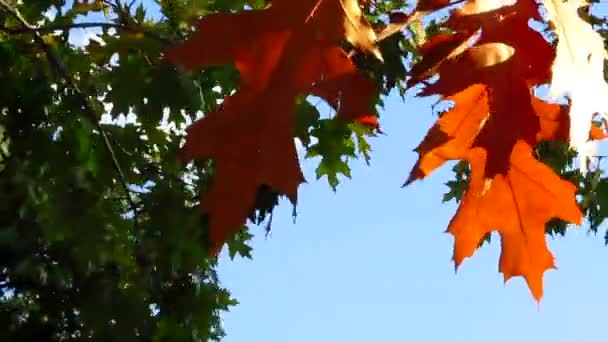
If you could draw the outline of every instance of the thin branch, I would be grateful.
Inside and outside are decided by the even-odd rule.
[[[416,12],[405,21],[400,23],[391,23],[386,26],[383,30],[378,33],[376,40],[376,44],[378,44],[382,41],[401,31],[403,29],[421,17],[420,12]]]
[[[403,22],[401,23],[390,23],[382,30],[376,35],[375,46],[379,45],[379,43],[388,38],[399,32],[406,27],[424,15],[425,12],[420,12],[416,11]],[[355,50],[351,50],[348,55],[348,57],[352,57],[358,52]]]
[[[34,27],[30,25],[30,27],[19,27],[15,28],[3,27],[0,26],[0,30],[12,34],[23,34],[28,33],[30,34],[35,32],[39,34],[44,34],[59,30],[63,31],[73,29],[98,28],[112,28],[119,30],[135,33],[140,33],[148,37],[162,42],[168,44],[174,44],[173,40],[150,31],[140,26],[129,25],[107,22],[80,22],[82,23],[60,24],[54,24],[38,27]],[[2,5],[3,9],[4,5]]]
[[[120,182],[130,206],[134,213],[134,224],[138,225],[137,214],[138,216],[137,206],[132,196],[125,177],[117,158],[107,133],[103,128],[98,119],[98,115],[90,98],[82,92],[68,71],[60,58],[56,53],[44,40],[36,28],[25,19],[16,8],[11,7],[5,0],[0,0],[0,8],[20,22],[24,29],[28,30],[32,34],[35,41],[43,50],[49,62],[59,73],[69,87],[73,89],[85,111],[85,118],[91,121],[99,131],[102,137],[104,144],[112,159],[113,167],[118,174]]]
[[[398,23],[391,23],[387,25],[384,29],[377,34],[376,44],[397,33],[415,21],[430,14],[433,11],[429,10],[417,10],[418,6],[415,6],[414,10],[408,17],[404,22]],[[463,0],[458,0],[450,3],[445,7],[452,7],[465,1]]]

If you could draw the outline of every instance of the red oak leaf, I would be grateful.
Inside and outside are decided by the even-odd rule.
[[[340,46],[342,40],[348,40],[355,47],[379,55],[374,45],[376,35],[361,16],[361,11],[356,0],[273,0],[271,6],[263,10],[245,11],[233,14],[216,14],[205,17],[197,23],[199,29],[184,43],[165,52],[165,60],[189,69],[195,69],[211,65],[234,63],[241,75],[241,86],[236,94],[226,99],[220,111],[209,113],[190,127],[181,155],[184,161],[212,158],[215,162],[215,175],[209,192],[201,194],[201,210],[210,216],[210,241],[216,252],[227,237],[240,229],[253,209],[257,188],[265,184],[277,193],[284,194],[295,204],[297,200],[297,188],[304,180],[299,165],[294,143],[294,109],[296,97],[302,94],[318,94],[338,109],[338,118],[369,122],[371,98],[378,92],[368,79],[361,75]]]
[[[533,96],[531,88],[549,76],[554,51],[541,35],[528,26],[529,19],[538,17],[536,5],[532,0],[507,1],[513,5],[504,6],[502,1],[471,0],[453,13],[447,24],[458,33],[453,39],[440,38],[441,42],[426,52],[427,68],[437,68],[441,80],[425,88],[423,95],[441,94],[444,99],[455,101],[455,106],[441,117],[419,146],[420,157],[407,182],[424,177],[448,160],[467,160],[471,169],[470,182],[456,214],[446,230],[455,236],[454,257],[456,267],[476,250],[482,238],[491,231],[499,231],[502,249],[499,267],[506,281],[514,276],[524,276],[534,298],[540,300],[543,292],[542,275],[555,264],[545,242],[545,224],[554,217],[580,224],[582,216],[575,200],[576,186],[559,178],[551,169],[534,158],[533,147],[542,139],[561,139],[565,128],[560,124],[562,116],[559,105],[542,104]],[[482,32],[474,46],[463,46],[464,37],[476,34],[480,28]],[[421,67],[419,74],[426,75],[428,71]],[[450,51],[450,46],[464,51]]]

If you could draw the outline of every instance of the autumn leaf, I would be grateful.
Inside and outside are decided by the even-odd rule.
[[[472,0],[452,12],[447,25],[456,32],[453,39],[442,37],[425,52],[422,63],[429,69],[437,69],[440,80],[426,87],[422,95],[440,94],[445,99],[456,103],[451,110],[443,114],[418,147],[419,159],[406,183],[425,177],[448,160],[465,160],[470,164],[471,178],[456,214],[447,229],[455,238],[453,258],[457,267],[478,248],[480,241],[490,232],[499,231],[502,250],[499,267],[506,281],[514,276],[524,276],[535,300],[540,300],[543,292],[542,278],[545,271],[555,265],[545,240],[545,223],[555,218],[580,224],[582,217],[575,200],[576,186],[559,178],[551,169],[534,158],[532,153],[535,145],[543,139],[555,139],[563,129],[560,125],[560,105],[542,104],[534,96],[531,88],[547,77],[553,57],[553,50],[541,35],[528,26],[529,18],[539,18],[534,1],[490,1]],[[470,47],[467,38],[479,33],[477,41]],[[427,76],[428,70],[421,68],[417,74]]]
[[[340,76],[325,80],[316,84],[312,88],[309,93],[322,98],[326,100],[328,104],[337,111],[336,116],[347,121],[355,121],[364,125],[375,129],[379,129],[378,117],[374,112],[371,100],[378,92],[376,86],[366,77],[358,72],[354,64],[346,61],[347,55],[341,52],[337,52],[335,58],[327,60],[327,66],[331,69],[336,70]]]
[[[340,0],[339,2],[342,7],[344,15],[344,21],[345,35],[347,40],[356,47],[364,51],[371,52],[374,56],[380,60],[382,60],[382,56],[376,44],[377,37],[374,31],[369,24],[364,18],[358,0]],[[283,0],[291,3],[294,1],[287,0]]]
[[[546,102],[535,97],[532,97],[532,105],[539,118],[541,127],[541,131],[539,135],[539,140],[552,140],[564,142],[570,141],[570,118],[569,116],[570,106]],[[608,137],[608,133],[605,132],[603,128],[597,125],[592,125],[588,134],[588,140],[602,140]]]
[[[477,38],[468,32],[463,32],[454,34],[440,34],[432,37],[419,47],[419,53],[425,58],[413,66],[411,72],[411,78],[408,82],[409,85],[414,84],[431,76],[436,73],[438,68],[442,62],[453,58],[465,51]]]
[[[234,63],[241,75],[241,85],[238,92],[225,100],[220,110],[210,113],[189,128],[186,142],[181,152],[182,159],[186,161],[209,158],[215,160],[216,174],[209,192],[201,194],[201,210],[210,215],[210,241],[218,249],[228,236],[238,231],[254,206],[256,189],[264,184],[276,192],[285,195],[296,205],[298,185],[304,182],[294,144],[295,127],[294,120],[296,98],[301,95],[314,94],[324,98],[337,109],[337,117],[350,121],[361,121],[375,127],[377,122],[372,110],[371,102],[377,91],[372,83],[360,73],[339,45],[345,39],[358,49],[380,56],[374,44],[375,38],[372,30],[362,17],[357,1],[351,0],[300,1],[274,0],[267,9],[244,11],[232,14],[216,14],[205,17],[198,22],[198,30],[184,43],[165,52],[165,60],[189,69],[197,69],[205,66]]]
[[[570,115],[570,144],[578,150],[581,160],[581,171],[587,171],[587,158],[594,153],[594,144],[588,141],[592,118],[598,112],[608,119],[608,104],[605,100],[608,96],[608,85],[604,78],[604,60],[608,58],[608,54],[604,48],[604,42],[602,38],[589,23],[585,22],[578,14],[578,9],[587,4],[587,0],[544,0],[544,6],[547,10],[548,16],[558,37],[556,57],[552,67],[551,95],[554,99],[567,94],[571,100]]]

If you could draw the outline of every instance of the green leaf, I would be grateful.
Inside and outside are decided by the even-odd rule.
[[[319,121],[319,126],[314,128],[310,134],[319,141],[308,148],[306,156],[308,158],[319,156],[321,157],[320,163],[316,170],[317,180],[326,175],[330,185],[334,191],[339,183],[338,173],[350,178],[350,168],[347,162],[348,158],[356,158],[355,147],[355,143],[352,137],[352,131],[348,125],[337,119],[325,119]]]
[[[305,147],[309,147],[311,140],[311,129],[316,127],[319,120],[320,116],[318,109],[310,103],[304,99],[300,99],[300,100],[296,107],[295,114],[295,137],[299,139]]]
[[[228,249],[231,260],[233,260],[237,254],[244,258],[253,259],[251,254],[252,248],[247,244],[254,236],[248,231],[247,227],[243,227],[243,229],[236,234],[232,239],[227,241]]]

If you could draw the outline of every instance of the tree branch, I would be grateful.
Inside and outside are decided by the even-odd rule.
[[[4,0],[0,0],[0,8],[20,22],[24,31],[32,34],[35,42],[42,48],[50,64],[55,68],[66,83],[75,93],[84,109],[85,119],[89,120],[94,124],[101,134],[104,144],[112,159],[113,167],[118,174],[120,182],[130,206],[134,213],[134,224],[138,224],[137,214],[138,216],[137,206],[132,196],[125,177],[117,158],[107,133],[99,122],[98,115],[90,98],[82,92],[56,52],[45,42],[35,26],[31,25],[20,13],[17,9],[12,7]]]
[[[119,30],[135,33],[140,33],[148,37],[162,42],[168,44],[174,44],[173,40],[150,31],[140,26],[127,25],[108,22],[81,22],[83,23],[60,24],[54,24],[38,27],[29,26],[31,27],[19,27],[15,28],[1,27],[0,25],[0,30],[12,34],[31,34],[35,32],[39,34],[43,34],[59,30],[63,31],[73,29],[98,28],[112,28]],[[3,9],[4,5],[2,5]]]

